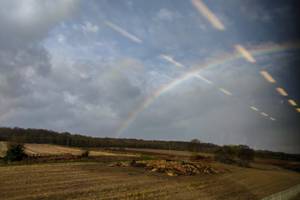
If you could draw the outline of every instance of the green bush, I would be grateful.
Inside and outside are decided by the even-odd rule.
[[[27,157],[27,155],[25,153],[24,149],[24,145],[22,144],[15,143],[11,143],[9,144],[8,145],[8,149],[4,158],[5,161],[8,162],[16,161],[20,161]]]
[[[249,162],[254,160],[254,156],[255,154],[254,150],[245,145],[239,145],[237,156],[240,160],[247,161]]]
[[[254,157],[254,150],[245,145],[226,145],[222,147],[215,153],[215,159],[220,162],[228,164],[236,164],[243,167],[249,167],[251,161],[253,161]]]
[[[216,160],[223,163],[230,164],[236,163],[235,162],[235,153],[234,149],[230,146],[224,146],[220,148],[215,154],[215,160]]]

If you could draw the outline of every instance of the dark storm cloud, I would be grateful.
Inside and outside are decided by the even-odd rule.
[[[262,43],[275,43],[299,39],[297,24],[299,20],[296,10],[296,1],[271,2],[227,0],[225,5],[223,1],[205,1],[210,9],[220,18],[226,29],[222,33],[215,30],[195,9],[190,1],[120,1],[116,0],[106,1],[46,0],[7,0],[0,3],[0,124],[6,126],[36,127],[101,136],[115,136],[119,126],[130,117],[132,113],[163,85],[176,78],[190,68],[225,53],[234,53],[233,45],[237,43],[250,47]],[[266,68],[299,104],[300,100],[298,92],[299,51],[255,56],[257,63],[252,65],[241,59],[221,64],[214,68],[205,69],[201,74],[213,82],[216,86],[193,79],[183,82],[155,100],[151,106],[141,111],[121,136],[154,139],[169,139],[188,140],[195,138],[219,144],[238,143],[247,144],[257,148],[265,148],[293,152],[300,152],[298,141],[299,117],[275,91],[273,86],[265,82],[259,74],[259,70]],[[249,105],[255,105],[267,113],[275,116],[278,120],[273,122],[252,111]],[[179,69],[172,64],[161,59],[160,54],[167,54],[186,67]],[[232,96],[224,95],[219,88],[223,88],[232,92]],[[113,23],[117,29],[106,24]]]
[[[53,26],[69,15],[68,13],[74,8],[75,1],[60,1],[62,2],[54,1],[32,1],[28,2],[24,1],[12,1],[2,1],[0,9],[0,24],[1,28],[0,41],[1,44],[0,49],[0,81],[1,85],[0,88],[1,109],[1,117],[17,109],[19,106],[22,107],[30,104],[29,102],[35,101],[34,96],[35,88],[39,85],[38,81],[38,77],[47,77],[51,72],[50,56],[45,48],[41,44],[42,39],[44,39]]]
[[[300,20],[299,10],[300,6],[299,1],[295,0],[279,1],[265,0],[267,1],[252,0],[248,0],[241,2],[237,0],[232,0],[226,1],[226,7],[222,0],[218,0],[214,2],[208,2],[211,8],[222,16],[226,16],[226,20],[228,20],[226,33],[227,35],[228,43],[243,41],[246,41],[254,43],[258,43],[270,41],[283,42],[287,40],[299,40],[300,26]],[[230,37],[230,35],[234,35],[234,37]]]

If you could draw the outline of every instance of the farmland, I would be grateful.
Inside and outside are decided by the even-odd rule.
[[[80,148],[71,147],[67,147],[58,145],[44,144],[29,144],[29,143],[24,145],[25,149],[25,153],[30,156],[35,156],[40,155],[38,156],[64,155],[68,154],[70,155],[74,155],[76,156],[81,155],[84,150]],[[139,155],[137,154],[128,154],[123,153],[121,154],[116,152],[116,153],[105,151],[100,150],[96,149],[97,150],[91,150],[90,152],[90,156],[125,156],[134,157]],[[6,149],[7,151],[7,143],[5,142],[0,142],[0,157],[3,157],[5,154]]]
[[[31,163],[30,165],[19,164],[15,165],[2,165],[0,168],[0,193],[1,199],[14,200],[23,199],[27,200],[42,199],[76,199],[80,200],[87,199],[260,199],[271,194],[284,190],[300,183],[300,174],[295,172],[289,171],[262,161],[253,164],[252,168],[243,168],[236,166],[223,164],[212,161],[206,161],[215,169],[222,169],[223,173],[209,174],[202,173],[191,176],[169,176],[164,173],[160,173],[142,168],[130,166],[120,167],[111,165],[111,163],[127,156],[128,160],[133,159],[139,160],[146,156],[157,159],[174,158],[182,160],[188,159],[192,152],[143,149],[131,149],[113,150],[93,149],[91,155],[92,159],[87,162],[76,161],[70,162]],[[43,155],[58,155],[71,154],[78,155],[83,149],[46,144],[25,144],[25,149],[27,153]],[[112,158],[110,163],[104,162],[106,157]],[[201,155],[211,156],[206,153]],[[3,148],[5,147],[4,143],[1,143]]]
[[[244,169],[230,166],[231,172],[227,174],[217,175],[210,176],[210,175],[171,177],[156,173],[148,172],[138,168],[127,168],[109,167],[104,164],[90,162],[92,163],[62,163],[27,165],[4,167],[0,167],[0,196],[4,199],[10,200],[25,199],[31,200],[36,199],[245,199],[259,199],[270,194],[283,190],[300,182],[300,175],[292,172],[282,171],[267,171],[252,169]]]

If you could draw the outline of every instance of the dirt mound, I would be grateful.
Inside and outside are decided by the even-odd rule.
[[[137,167],[141,167],[153,172],[157,172],[164,173],[170,176],[177,176],[181,175],[188,176],[199,174],[215,174],[222,173],[222,170],[218,170],[214,168],[207,163],[205,163],[197,162],[197,163],[181,161],[161,160],[140,161],[136,161],[134,160],[131,162],[119,162],[109,165],[111,166],[126,167],[130,166]]]

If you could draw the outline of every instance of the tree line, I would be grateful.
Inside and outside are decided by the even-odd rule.
[[[182,150],[196,151],[209,152],[213,152],[219,148],[217,145],[208,143],[201,143],[178,141],[172,141],[150,140],[135,139],[119,138],[102,138],[87,136],[76,134],[71,134],[67,132],[59,133],[54,131],[42,129],[35,129],[11,128],[4,127],[0,129],[0,141],[10,141],[20,143],[29,143],[52,144],[68,146],[77,147],[97,147],[103,148],[107,147],[130,148],[146,148],[159,149]]]
[[[107,138],[109,137],[101,138],[81,135],[79,134],[72,134],[68,132],[64,132],[60,133],[50,130],[42,129],[27,129],[15,127],[15,128],[4,127],[0,127],[0,141],[9,141],[19,143],[28,143],[51,144],[61,145],[75,147],[80,147],[103,148],[109,147],[126,148],[143,148],[175,150],[184,150],[198,152],[216,153],[221,152],[229,152],[228,146],[219,146],[214,144],[208,143],[203,143],[196,139],[189,141],[191,142],[183,141],[173,141],[151,140],[134,139],[120,138]],[[285,160],[300,161],[300,154],[290,154],[279,152],[275,152],[263,150],[255,150],[255,157],[268,158],[278,159]],[[247,150],[253,150],[248,147],[244,145],[232,145],[238,148],[242,147]]]

